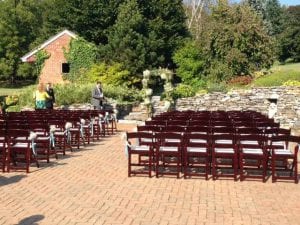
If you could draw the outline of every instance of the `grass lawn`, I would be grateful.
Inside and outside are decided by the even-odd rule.
[[[20,94],[20,93],[22,90],[22,88],[1,88],[0,86],[0,96],[5,95],[16,95]]]
[[[291,80],[294,81],[300,81],[300,63],[293,63],[295,64],[277,65],[273,66],[271,69],[271,74],[261,77],[255,80],[254,81],[252,85],[261,87],[263,86],[267,87],[274,86],[280,86],[287,81]]]
[[[7,95],[17,95],[21,93],[23,89],[24,89],[29,86],[33,84],[33,82],[31,81],[24,81],[21,83],[17,83],[16,85],[12,86],[13,85],[6,83],[8,82],[0,82],[0,96]]]

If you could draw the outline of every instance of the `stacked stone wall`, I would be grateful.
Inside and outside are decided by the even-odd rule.
[[[263,114],[268,115],[269,107],[273,99],[277,99],[277,112],[274,117],[275,121],[280,123],[282,127],[291,128],[300,127],[300,87],[273,87],[271,88],[253,88],[250,90],[243,90],[233,91],[226,93],[219,93],[219,92],[187,98],[178,99],[176,103],[176,110],[208,110],[212,111],[219,110],[223,110],[227,111],[232,110],[238,110],[242,111],[249,110],[254,110]]]

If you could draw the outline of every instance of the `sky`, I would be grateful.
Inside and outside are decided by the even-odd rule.
[[[300,5],[300,0],[279,0],[279,2],[283,5]]]
[[[280,4],[283,5],[291,6],[292,5],[300,5],[300,0],[279,0]],[[239,2],[242,0],[235,0],[235,2]]]

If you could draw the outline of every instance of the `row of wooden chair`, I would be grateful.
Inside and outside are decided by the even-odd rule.
[[[116,120],[112,117],[106,120],[102,119],[97,113],[92,115],[87,111],[88,116],[84,117],[82,111],[79,115],[78,112],[68,113],[70,117],[65,119],[62,116],[55,119],[51,115],[51,119],[45,117],[39,112],[30,112],[30,114],[35,116],[26,116],[23,111],[22,113],[13,113],[13,116],[9,113],[3,117],[4,119],[0,121],[0,162],[3,173],[5,171],[24,169],[28,173],[31,162],[35,162],[38,167],[39,165],[38,160],[43,160],[50,161],[50,157],[54,155],[57,160],[57,153],[66,154],[66,150],[69,149],[72,151],[72,146],[76,146],[79,150],[80,145],[84,146],[92,141],[99,140],[101,135],[112,134],[116,131]],[[30,132],[33,132],[35,136],[33,140],[30,140]]]
[[[207,180],[210,173],[214,179],[220,176],[233,176],[236,181],[239,173],[241,182],[246,178],[261,178],[265,183],[268,169],[271,168],[272,174],[272,181],[276,181],[278,178],[285,179],[291,179],[298,183],[297,164],[297,160],[298,144],[292,152],[287,146],[292,142],[300,143],[300,138],[285,134],[268,136],[253,134],[244,135],[230,134],[211,134],[187,133],[161,132],[132,132],[127,134],[128,162],[128,175],[142,173],[146,173],[151,177],[151,171],[155,168],[157,178],[160,174],[176,174],[178,179],[182,170],[185,178],[189,176],[205,176]],[[131,169],[136,166],[147,166],[148,171],[133,170]],[[287,171],[290,175],[282,177],[277,170]],[[231,174],[223,173],[218,173],[219,169],[231,170]],[[132,155],[138,155],[137,163],[132,162]],[[259,175],[251,173],[250,170],[260,171]],[[147,157],[147,160],[141,160],[142,157]],[[203,169],[203,173],[199,173],[199,169]]]

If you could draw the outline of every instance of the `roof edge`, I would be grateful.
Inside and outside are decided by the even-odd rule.
[[[37,48],[34,49],[22,57],[21,56],[21,61],[23,62],[27,62],[28,58],[29,58],[35,54],[40,50],[44,48],[57,39],[62,36],[66,34],[72,37],[73,38],[77,38],[77,35],[74,33],[66,29],[62,31],[49,39],[42,44]]]

